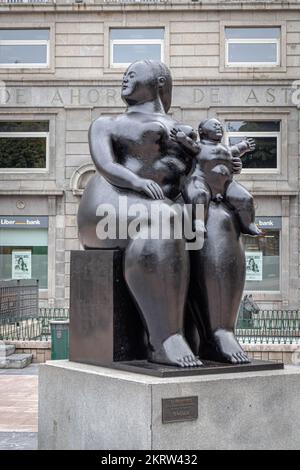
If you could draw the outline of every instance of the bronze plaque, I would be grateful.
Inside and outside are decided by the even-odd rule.
[[[198,417],[198,396],[190,396],[188,397],[180,397],[176,398],[162,399],[162,424],[185,421],[196,420]]]

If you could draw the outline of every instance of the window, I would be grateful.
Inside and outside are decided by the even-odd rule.
[[[39,171],[47,169],[48,161],[48,145],[49,121],[0,121],[0,169],[7,169],[17,171],[28,169]]]
[[[50,29],[0,29],[0,67],[14,68],[49,67],[49,39]]]
[[[11,279],[38,279],[40,289],[47,289],[48,285],[48,228],[39,228],[48,225],[48,217],[42,217],[37,218],[33,217],[12,217],[0,216],[0,280]],[[40,221],[40,224],[33,224],[36,220]],[[6,226],[9,228],[1,228]]]
[[[261,28],[249,27],[245,28],[231,27],[227,27],[225,30],[225,58],[226,66],[245,67],[259,67],[280,66],[280,43],[281,27],[265,27]]]
[[[110,30],[110,65],[114,67],[125,67],[129,65],[134,61],[147,59],[164,61],[164,56],[163,52],[164,46],[164,28],[149,28],[145,29],[139,28],[119,28]]]
[[[255,139],[256,147],[255,151],[250,153],[245,154],[242,158],[243,168],[247,172],[263,173],[267,170],[268,172],[279,173],[280,153],[280,121],[228,121],[226,124],[226,140],[229,145],[235,145],[246,137],[251,137]]]
[[[280,230],[266,230],[266,236],[257,238],[248,236],[243,236],[243,240],[245,248],[246,262],[246,277],[245,290],[250,291],[280,291]]]

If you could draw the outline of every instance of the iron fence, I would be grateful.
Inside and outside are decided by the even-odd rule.
[[[39,288],[38,280],[28,279],[23,280],[8,280],[0,281],[0,319],[4,321],[16,317],[20,317],[24,318],[29,317],[34,317],[38,316]]]
[[[0,0],[0,4],[33,4],[50,3],[55,3],[55,1],[53,0]]]
[[[300,310],[264,310],[256,313],[244,316],[242,311],[238,318],[236,326],[236,334],[240,342],[246,344],[300,344]],[[22,315],[0,316],[0,340],[17,340],[24,341],[33,340],[37,341],[42,340],[49,340],[51,336],[50,325],[51,320],[69,320],[69,309],[65,308],[52,308],[39,308],[37,315]]]
[[[39,308],[37,315],[26,316],[18,315],[0,318],[0,340],[39,341],[45,341],[50,340],[51,336],[50,321],[53,320],[67,320],[69,317],[69,310],[66,308]]]
[[[260,310],[256,313],[246,312],[241,312],[238,318],[236,326],[236,334],[240,342],[252,344],[300,344],[300,310]]]

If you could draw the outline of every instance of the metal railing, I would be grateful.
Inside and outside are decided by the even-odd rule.
[[[236,334],[240,342],[244,344],[300,344],[300,310],[264,310],[257,313],[244,315],[243,312],[239,315],[236,326]],[[69,320],[69,309],[65,308],[38,308],[38,315],[21,316],[23,315],[0,316],[0,340],[15,340],[26,341],[33,340],[37,341],[49,340],[51,336],[50,325],[51,320]]]
[[[57,4],[61,5],[68,4],[83,4],[81,3],[90,4],[102,4],[106,5],[115,4],[162,4],[169,3],[171,0],[0,0],[0,4],[29,4]],[[190,0],[191,3],[196,0]]]
[[[54,0],[0,0],[0,4],[28,4],[45,3],[55,3]]]
[[[69,310],[66,308],[39,308],[37,315],[26,316],[18,315],[7,316],[2,318],[0,316],[0,340],[8,340],[12,341],[16,340],[23,341],[47,341],[51,339],[50,320],[67,320],[69,317]]]
[[[39,285],[38,280],[30,279],[25,279],[23,280],[4,280],[0,281],[0,319],[13,318],[11,317],[18,316],[24,318],[31,316],[36,317],[38,314],[39,290]]]
[[[236,326],[236,334],[240,342],[247,344],[300,344],[300,310],[259,310],[257,313],[241,312],[238,318]]]

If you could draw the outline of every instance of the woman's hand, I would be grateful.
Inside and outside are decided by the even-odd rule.
[[[185,133],[176,128],[172,128],[170,131],[170,137],[173,142],[182,143],[183,143],[186,141],[187,137]]]
[[[165,198],[165,196],[161,187],[154,181],[150,179],[139,178],[138,182],[135,182],[134,188],[133,189],[139,192],[141,192],[145,194],[152,199],[154,199],[161,200]]]

